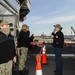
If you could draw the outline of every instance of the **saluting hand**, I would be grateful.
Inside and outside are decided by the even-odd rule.
[[[52,36],[51,34],[51,38],[54,38],[53,34]]]

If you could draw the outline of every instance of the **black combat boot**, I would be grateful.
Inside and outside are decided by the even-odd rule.
[[[26,75],[30,74],[29,73],[29,70],[24,68],[23,71],[25,74]]]
[[[61,75],[63,74],[58,74],[56,71],[54,75]]]
[[[54,70],[55,74],[57,71],[58,70]]]
[[[19,73],[21,75],[28,75],[29,74],[29,70],[28,70],[24,68],[21,72],[20,70]]]
[[[19,71],[19,75],[24,75],[24,72],[23,71]]]
[[[62,73],[60,74],[57,73],[57,70],[54,70],[54,72],[55,74],[53,75],[62,75]]]

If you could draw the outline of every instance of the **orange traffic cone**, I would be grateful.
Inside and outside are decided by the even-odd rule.
[[[47,64],[47,58],[46,51],[45,44],[44,42],[42,53],[42,64]]]
[[[36,59],[37,63],[36,68],[36,75],[42,75],[42,71],[41,60],[41,56],[37,55],[36,54]]]

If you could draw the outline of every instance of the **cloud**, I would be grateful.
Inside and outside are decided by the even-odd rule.
[[[51,11],[53,12],[49,12],[45,15],[49,16],[54,15],[60,13],[59,11]]]
[[[30,16],[28,20],[29,21],[36,21],[42,19],[42,17],[40,16]]]
[[[70,21],[75,20],[75,15],[72,15],[68,16],[56,17],[52,18],[48,17],[37,17],[33,18],[30,20],[32,23],[33,24],[40,24],[38,25],[42,24],[46,24],[57,23],[58,21],[58,23]]]

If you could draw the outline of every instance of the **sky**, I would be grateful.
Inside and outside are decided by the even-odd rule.
[[[41,35],[44,31],[44,34],[49,35],[51,34],[54,28],[53,25],[58,24],[60,24],[63,28],[62,33],[63,31],[64,35],[71,35],[71,31],[73,35],[74,34],[71,29],[71,26],[73,26],[75,30],[75,0],[30,0],[31,4],[31,7],[30,12],[27,16],[25,21],[22,23],[28,24],[26,25],[30,26],[30,30],[31,34],[37,35]]]

